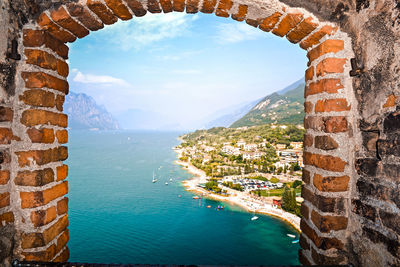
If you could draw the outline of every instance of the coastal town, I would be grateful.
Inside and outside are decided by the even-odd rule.
[[[284,219],[299,229],[301,199],[301,172],[303,165],[303,144],[301,140],[305,130],[300,126],[287,126],[263,125],[258,126],[235,128],[226,128],[220,127],[207,130],[201,130],[181,136],[182,143],[174,148],[178,155],[178,163],[196,176],[183,184],[189,189],[201,195],[224,201],[229,201],[244,207],[249,211],[270,214]]]

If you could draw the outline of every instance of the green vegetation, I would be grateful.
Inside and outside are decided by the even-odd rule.
[[[282,195],[282,209],[289,212],[293,213],[297,215],[300,215],[300,208],[297,204],[296,199],[296,194],[295,190],[296,189],[290,188],[285,185]]]
[[[296,88],[287,92],[282,95],[275,93],[269,95],[262,100],[251,110],[243,117],[232,124],[231,127],[235,128],[239,127],[259,125],[271,123],[278,124],[302,124],[305,115],[303,106],[304,102],[304,83]]]
[[[206,189],[210,191],[217,192],[215,193],[219,193],[221,192],[221,188],[218,187],[218,185],[217,181],[212,179],[213,180],[211,180],[205,184]]]
[[[278,178],[274,177],[273,176],[270,180],[271,183],[278,183],[280,180]]]
[[[235,184],[232,182],[225,182],[227,183],[223,183],[223,185],[235,190],[242,191],[244,190],[242,186],[239,184]]]

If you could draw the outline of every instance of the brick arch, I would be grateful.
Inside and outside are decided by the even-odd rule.
[[[347,246],[349,203],[351,189],[356,179],[353,160],[357,136],[354,125],[357,117],[356,102],[353,93],[350,60],[353,56],[351,40],[337,25],[319,20],[304,9],[290,7],[278,1],[222,0],[152,0],[146,1],[130,0],[83,0],[62,5],[42,13],[37,20],[25,25],[20,43],[22,59],[18,66],[16,78],[16,97],[11,106],[0,109],[0,120],[10,125],[2,130],[0,142],[8,148],[1,158],[4,167],[0,173],[0,182],[9,185],[9,191],[0,195],[0,220],[14,224],[18,235],[14,249],[14,257],[30,261],[68,261],[68,199],[65,195],[68,191],[68,167],[62,163],[69,156],[65,145],[68,140],[67,117],[63,112],[63,103],[68,90],[68,48],[65,43],[72,42],[119,20],[129,20],[136,16],[144,16],[147,12],[154,13],[182,12],[193,13],[201,12],[234,19],[282,37],[306,50],[309,61],[305,76],[306,81],[305,96],[305,122],[304,181],[301,230],[299,258],[303,264],[334,264],[347,262]]]

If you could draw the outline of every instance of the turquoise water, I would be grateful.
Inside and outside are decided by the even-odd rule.
[[[221,203],[211,200],[193,200],[191,193],[185,191],[180,182],[191,176],[173,162],[177,156],[171,148],[179,143],[176,139],[179,133],[135,132],[78,132],[70,131],[68,166],[69,170],[70,261],[98,263],[194,264],[204,264],[217,265],[226,264],[247,265],[298,264],[297,253],[300,245],[290,243],[293,239],[287,236],[288,233],[298,235],[294,228],[279,219],[261,215],[258,221],[250,221],[252,214],[247,213],[239,207],[222,203],[226,208],[222,211],[218,211],[214,208]],[[159,183],[151,183],[153,169],[157,172]],[[173,178],[167,187],[164,182]],[[211,205],[211,210],[205,207]]]

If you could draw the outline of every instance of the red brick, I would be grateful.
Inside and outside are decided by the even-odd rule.
[[[61,200],[57,202],[57,214],[60,215],[64,214],[68,212],[68,198],[66,197]]]
[[[308,81],[313,80],[314,76],[314,67],[312,66],[308,68],[305,73],[305,80]]]
[[[254,27],[257,28],[262,21],[258,19],[259,20],[251,19],[246,19],[245,22],[249,25]]]
[[[67,246],[62,252],[63,253],[61,253],[52,261],[57,262],[67,262],[69,258],[69,250]]]
[[[304,168],[303,167],[302,175],[302,179],[305,184],[310,184],[311,176],[310,172]]]
[[[121,0],[105,0],[105,2],[107,5],[113,12],[116,16],[122,20],[128,20],[132,18],[132,16],[128,9],[123,3]]]
[[[314,193],[304,186],[301,191],[301,195],[304,199],[308,201],[314,206],[318,209],[323,212],[338,213],[345,213],[346,209],[344,199],[340,197],[337,198],[333,197],[327,197]]]
[[[6,207],[10,205],[10,193],[8,192],[4,192],[6,193],[0,193],[0,208],[2,208]]]
[[[342,40],[328,39],[307,53],[307,56],[310,62],[311,62],[320,57],[328,53],[336,53],[343,50],[344,48],[344,41]]]
[[[322,136],[315,136],[315,147],[319,149],[326,150],[333,150],[338,148],[339,146],[335,140],[331,137],[326,135]]]
[[[199,2],[201,1],[197,0],[187,0],[186,7],[186,13],[193,14],[197,13],[199,10]]]
[[[14,182],[16,185],[27,186],[41,186],[45,185],[54,181],[54,172],[51,168],[47,168],[42,170],[28,171],[19,171],[17,175]]]
[[[312,147],[313,145],[313,136],[308,134],[305,134],[304,139],[304,145],[307,149],[307,147]]]
[[[136,17],[140,17],[145,15],[147,12],[144,8],[140,1],[136,0],[126,0],[126,2],[129,7],[135,15]]]
[[[68,165],[64,165],[57,167],[57,181],[65,180],[68,175]]]
[[[69,232],[67,228],[57,239],[57,246],[56,250],[57,254],[59,252],[66,246],[69,239]]]
[[[147,3],[147,10],[151,13],[161,13],[162,10],[159,4],[158,0],[148,0]]]
[[[344,66],[346,62],[346,59],[332,58],[327,58],[323,60],[316,66],[316,71],[317,77],[322,77],[326,75],[326,74],[339,73],[343,73],[344,71]]]
[[[332,112],[349,111],[350,109],[350,105],[348,105],[347,100],[343,98],[339,99],[330,99],[318,100],[315,106],[315,111],[316,113],[323,112]]]
[[[66,128],[68,123],[67,119],[67,115],[59,113],[56,113],[44,110],[36,110],[30,109],[32,110],[25,110],[22,114],[21,123],[29,127],[39,125],[44,125],[48,124],[62,127]]]
[[[6,212],[2,214],[0,214],[0,225],[5,226],[3,225],[9,224],[14,222],[15,218],[14,219],[14,214],[11,212]]]
[[[306,101],[305,103],[304,101],[305,113],[309,114],[312,113],[313,109],[313,105],[314,106],[311,102]]]
[[[9,149],[2,149],[4,150],[0,150],[0,164],[3,164],[3,168],[5,163],[6,164],[7,164],[11,162],[11,156],[9,152]]]
[[[168,13],[173,11],[173,6],[171,1],[173,0],[160,0],[160,4],[164,13]]]
[[[283,14],[279,12],[275,12],[275,13],[268,17],[263,20],[261,24],[260,22],[259,28],[264,31],[268,32],[272,30],[278,22],[280,18],[282,15]]]
[[[34,208],[42,206],[57,198],[61,197],[68,193],[68,183],[69,182],[65,181],[52,187],[44,190],[43,191],[25,192],[20,192],[21,204],[22,209],[26,208]]]
[[[32,232],[34,233],[22,233],[21,238],[21,246],[23,249],[27,249],[41,247],[46,245],[42,234],[40,233]]]
[[[307,165],[312,165],[318,168],[319,168],[330,171],[337,172],[343,172],[345,167],[347,164],[347,162],[338,157],[331,156],[329,155],[325,155],[313,154],[309,152],[304,152],[304,164]]]
[[[247,14],[248,8],[248,7],[249,6],[240,4],[238,8],[238,9],[237,13],[231,15],[232,19],[239,21],[243,21],[245,18]]]
[[[333,133],[344,132],[348,131],[348,123],[346,117],[340,116],[332,117],[334,116],[330,117],[324,118],[324,123],[325,127],[324,131],[328,133]]]
[[[72,18],[70,16],[66,10],[63,6],[61,6],[56,10],[52,11],[50,14],[52,20],[62,27],[66,29],[77,37],[82,38],[88,35],[89,31],[84,27],[77,22]]]
[[[18,98],[26,104],[29,105],[36,107],[50,107],[50,108],[55,106],[55,97],[54,93],[48,91],[35,89],[33,90],[25,90],[23,94]]]
[[[294,43],[298,43],[299,42],[308,35],[315,30],[318,26],[318,24],[313,22],[313,18],[309,17],[300,22],[292,31],[290,31],[288,35],[287,33],[287,38],[290,42]]]
[[[57,71],[59,75],[64,76],[62,77],[67,77],[69,72],[68,65],[68,64],[63,61],[58,59],[54,56],[44,51],[40,50],[29,49],[25,49],[25,51],[24,52],[27,58],[26,62],[29,64],[35,65],[45,69],[49,69]]]
[[[46,30],[52,35],[56,38],[65,43],[66,42],[74,42],[76,39],[76,37],[67,31],[61,28],[53,22],[50,19],[46,13],[42,13],[39,17],[37,22],[41,27],[44,30]]]
[[[349,176],[332,176],[324,177],[318,174],[314,174],[313,181],[314,186],[320,191],[325,192],[338,192],[347,191],[348,189]]]
[[[301,205],[301,214],[307,221],[310,217],[310,212],[308,206],[303,202]]]
[[[35,261],[48,262],[52,260],[56,253],[55,250],[56,250],[56,246],[53,244],[45,250],[41,251],[31,252],[22,252],[22,256],[23,256],[25,261]]]
[[[51,162],[56,162],[66,160],[68,157],[68,152],[67,147],[60,146],[60,147],[50,149],[46,150],[37,150],[25,151],[15,152],[18,158],[18,160],[20,167],[30,166],[34,164],[41,165],[47,164]]]
[[[55,38],[46,31],[40,30],[36,30],[26,29],[24,30],[23,31],[23,43],[25,47],[40,47],[44,45],[46,47],[54,51],[61,57],[65,59],[66,59],[68,58],[68,54],[69,48],[61,41]]]
[[[339,92],[337,91],[344,88],[344,87],[341,82],[340,79],[323,79],[316,82],[313,82],[309,84],[309,85],[305,87],[305,97],[315,94],[324,93],[333,94]]]
[[[60,144],[63,144],[68,142],[68,134],[67,130],[58,130],[56,133],[57,139]]]
[[[35,227],[38,227],[43,226],[55,220],[57,216],[57,211],[55,206],[53,206],[49,208],[44,210],[37,210],[32,212],[30,217],[32,222]]]
[[[334,33],[338,29],[335,27],[333,27],[329,25],[326,25],[321,28],[321,29],[314,33],[309,36],[300,42],[300,48],[307,49],[319,43],[319,42],[324,36],[328,34],[329,35]]]
[[[13,110],[11,108],[0,106],[0,122],[11,122],[13,118]]]
[[[61,233],[67,229],[69,223],[68,220],[68,215],[66,214],[61,218],[54,224],[43,232],[44,240],[45,238],[46,243],[48,243],[54,239]]]
[[[21,75],[25,82],[25,86],[28,88],[41,88],[45,87],[60,91],[64,93],[64,94],[68,94],[69,90],[69,86],[67,81],[57,78],[46,73],[40,72],[22,72],[22,74]]]
[[[45,128],[39,129],[33,128],[29,128],[27,131],[27,133],[29,137],[33,143],[53,143],[55,139],[55,137],[53,129],[49,129]]]
[[[100,29],[105,28],[104,27],[103,23],[99,21],[94,17],[93,17],[89,11],[85,6],[75,3],[69,3],[68,2],[67,7],[69,14],[75,18],[79,21],[88,29],[92,31],[96,31]]]
[[[229,17],[229,13],[228,13],[232,7],[233,6],[233,2],[230,0],[220,0],[216,10],[215,13],[217,16],[224,17]]]
[[[300,226],[303,233],[315,244],[317,248],[324,250],[329,250],[327,249],[335,248],[340,250],[343,249],[344,245],[340,240],[336,238],[322,237],[318,236],[318,234],[306,223],[304,219],[303,220],[302,218]]]
[[[314,224],[321,232],[326,233],[332,231],[336,231],[343,230],[347,228],[348,220],[346,217],[340,216],[321,215],[313,209],[312,213],[311,218]]]
[[[8,183],[10,179],[10,171],[6,170],[0,170],[0,185],[4,185]]]
[[[217,2],[217,0],[203,0],[203,2],[202,7],[200,11],[203,13],[213,13],[215,9]]]
[[[14,138],[12,130],[9,128],[1,128],[0,126],[0,144],[10,144],[11,142]]]
[[[63,111],[63,105],[65,100],[65,96],[63,95],[57,95],[56,98],[55,103],[57,110],[62,111]]]
[[[87,7],[93,12],[101,19],[104,24],[109,25],[114,24],[118,19],[113,14],[101,1],[97,0],[87,0]]]
[[[281,21],[276,28],[272,30],[272,33],[281,37],[285,36],[288,32],[298,25],[302,20],[303,18],[303,14],[299,13],[295,13],[291,14],[287,14]]]
[[[392,94],[388,96],[386,102],[383,106],[383,108],[385,108],[394,107],[396,104],[397,97],[393,94]]]

